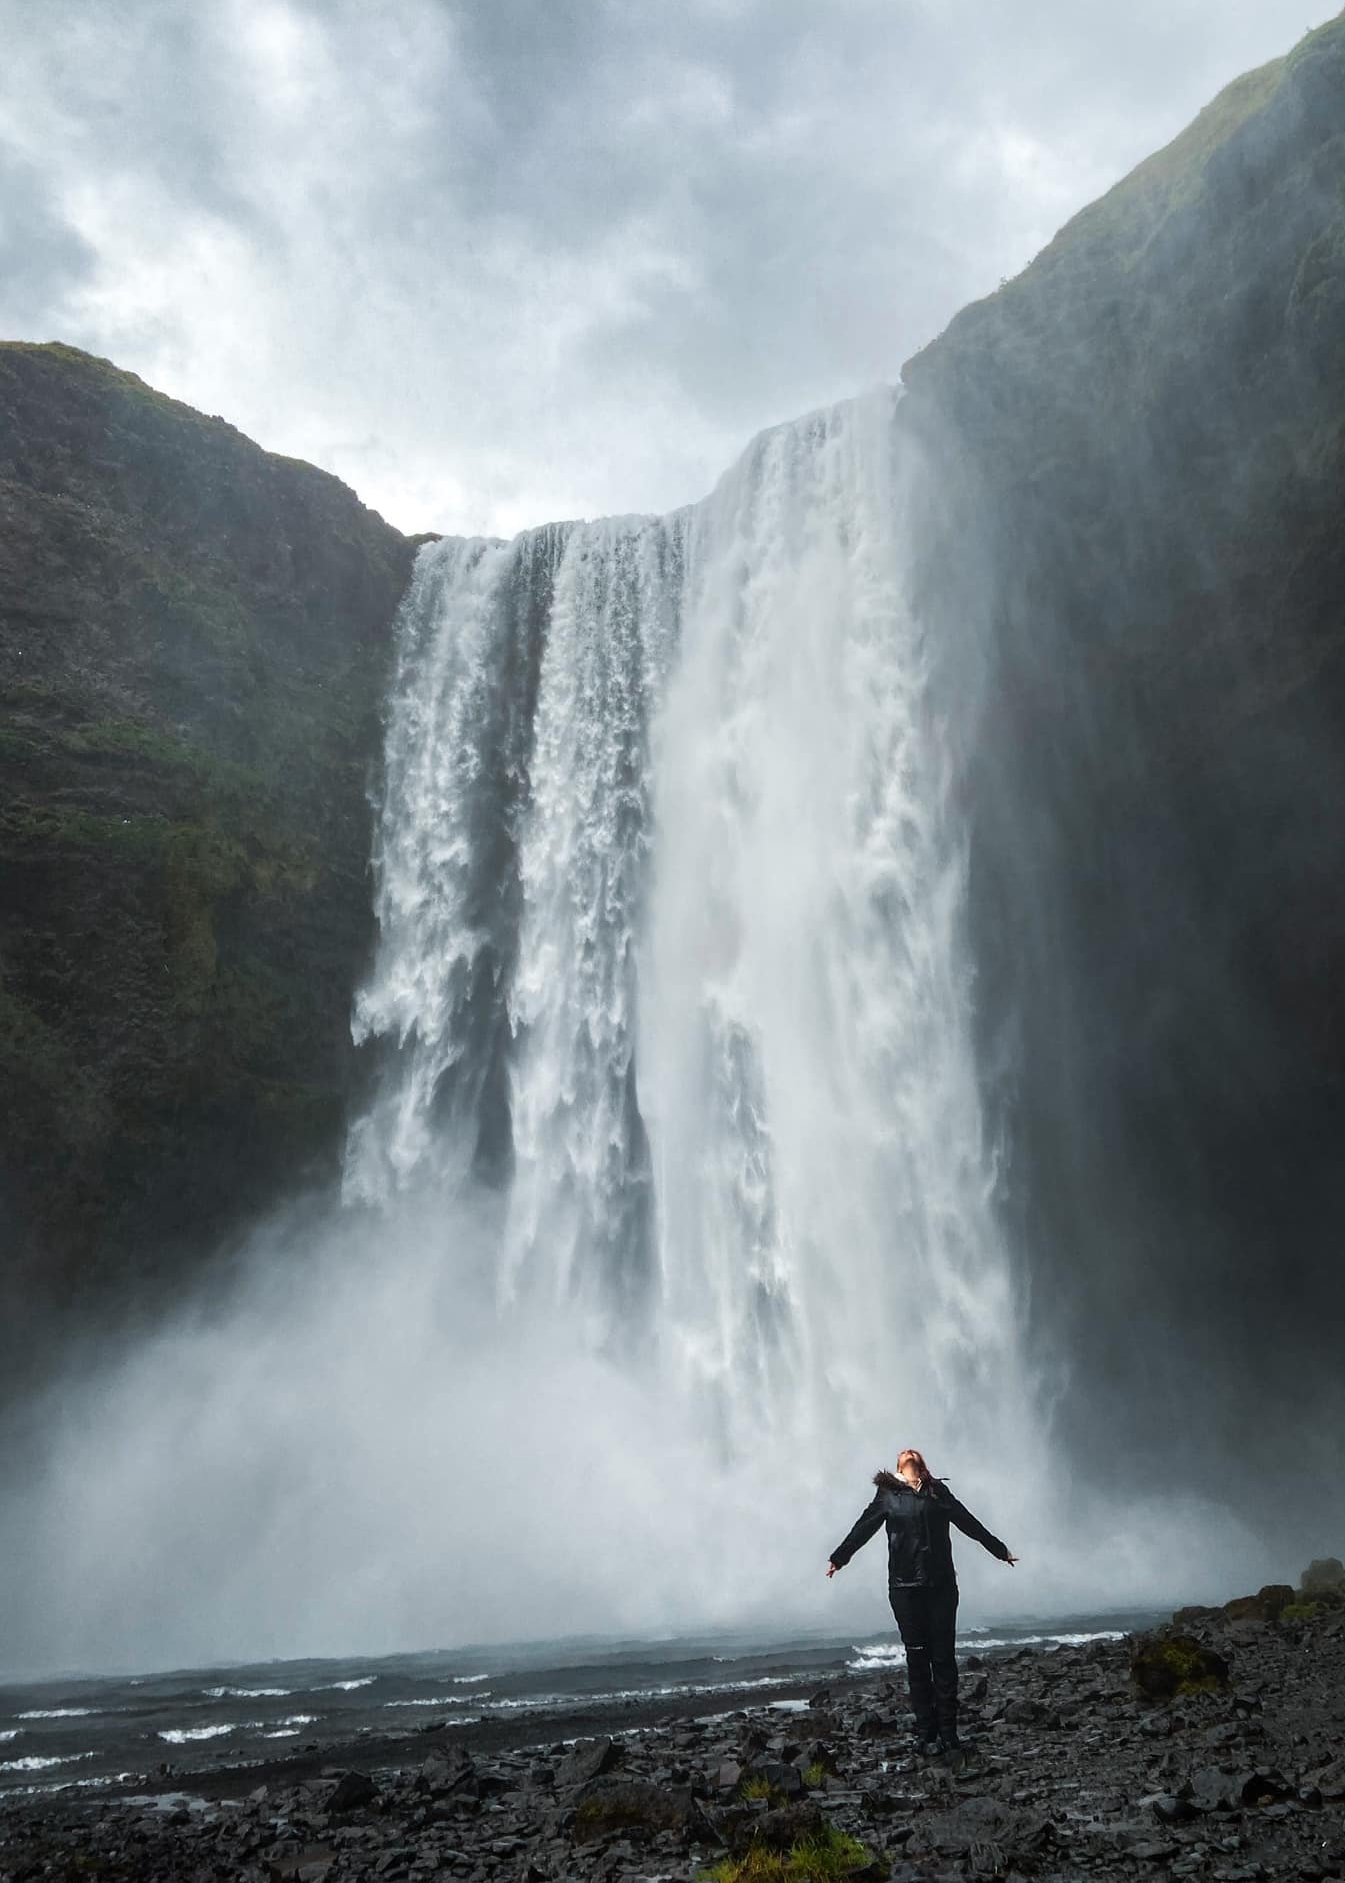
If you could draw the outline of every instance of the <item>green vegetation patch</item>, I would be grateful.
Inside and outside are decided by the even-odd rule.
[[[861,1872],[872,1872],[877,1859],[860,1841],[829,1826],[799,1841],[783,1852],[764,1845],[753,1845],[740,1857],[727,1858],[701,1874],[704,1883],[826,1883]]]
[[[1167,1636],[1157,1635],[1139,1638],[1132,1653],[1131,1675],[1145,1696],[1153,1700],[1166,1700],[1175,1696],[1221,1691],[1228,1686],[1229,1668],[1222,1656],[1191,1636],[1179,1634]]]
[[[162,817],[142,815],[104,816],[58,803],[34,804],[19,801],[0,809],[0,842],[10,842],[22,848],[65,848],[126,854],[143,858],[157,854],[174,826]]]

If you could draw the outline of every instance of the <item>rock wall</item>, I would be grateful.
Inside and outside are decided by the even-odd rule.
[[[1043,1348],[1066,1357],[1071,1426],[1114,1469],[1120,1438],[1155,1469],[1197,1472],[1211,1458],[1334,1450],[1345,1301],[1345,559],[1345,20],[1338,19],[1223,93],[1184,134],[1068,225],[1036,262],[907,365],[903,421],[920,432],[934,469],[924,582],[950,651],[949,681],[978,700],[968,754],[982,1049],[1006,1153],[1005,1195]]]
[[[3,1311],[21,1294],[26,1343],[41,1309],[159,1293],[178,1262],[191,1261],[279,1192],[331,1168],[350,1077],[349,999],[370,944],[368,774],[377,757],[390,627],[415,549],[330,475],[262,451],[229,426],[157,394],[133,376],[65,346],[0,345],[0,1265]]]

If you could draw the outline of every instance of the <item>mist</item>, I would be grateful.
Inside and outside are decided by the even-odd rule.
[[[290,1214],[257,1239],[232,1299],[170,1319],[150,1340],[83,1379],[62,1381],[28,1417],[27,1487],[6,1489],[4,1675],[111,1672],[546,1639],[564,1635],[655,1636],[737,1627],[869,1635],[888,1629],[878,1544],[832,1584],[822,1579],[827,1556],[869,1497],[868,1476],[906,1436],[876,1409],[863,1428],[836,1431],[826,1449],[803,1454],[788,1433],[767,1433],[729,1462],[709,1448],[695,1408],[661,1379],[592,1355],[577,1328],[552,1312],[500,1323],[492,1303],[463,1288],[457,1262],[465,1253],[486,1266],[500,1231],[489,1201],[436,1198],[387,1220]],[[964,1610],[971,1619],[1073,1615],[1223,1596],[1228,1582],[1264,1582],[1279,1565],[1268,1544],[1211,1501],[1110,1487],[1085,1495],[1059,1475],[1025,1527],[1016,1486],[1051,1462],[940,1449],[937,1416],[916,1430],[965,1503],[1024,1553],[1009,1571],[964,1542],[959,1551]]]
[[[911,1442],[1023,1559],[1010,1571],[965,1544],[958,1554],[968,1617],[1053,1617],[1216,1597],[1284,1572],[1285,1536],[1244,1522],[1235,1499],[1172,1475],[1076,1477],[1067,1357],[1028,1340],[1028,1307],[999,1205],[1003,1171],[976,1064],[964,759],[950,701],[981,712],[980,688],[956,684],[916,583],[915,522],[926,513],[929,465],[886,389],[763,434],[703,504],[672,516],[553,527],[506,544],[445,542],[422,550],[401,618],[375,851],[380,948],[354,1014],[376,1068],[352,1126],[342,1191],[281,1213],[238,1254],[229,1283],[131,1346],[65,1376],[23,1414],[22,1477],[4,1490],[6,1655],[12,1671],[97,1670],[735,1626],[864,1634],[887,1627],[876,1548],[830,1585],[825,1560],[869,1496],[869,1476]]]

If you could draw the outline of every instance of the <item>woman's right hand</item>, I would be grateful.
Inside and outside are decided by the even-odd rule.
[[[838,1565],[833,1562],[829,1562],[825,1573],[828,1579],[834,1576],[838,1571]]]

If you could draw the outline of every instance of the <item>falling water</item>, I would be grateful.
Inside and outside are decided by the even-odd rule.
[[[922,471],[883,391],[762,435],[705,502],[673,516],[550,526],[503,542],[442,542],[423,549],[399,619],[375,860],[379,949],[353,1015],[370,1071],[367,1102],[349,1135],[342,1202],[313,1198],[257,1233],[231,1293],[183,1313],[35,1409],[30,1471],[7,1495],[0,1604],[30,1665],[140,1665],[757,1623],[870,1629],[882,1620],[880,1565],[824,1584],[825,1555],[854,1517],[870,1470],[914,1442],[1026,1559],[1015,1572],[963,1551],[973,1610],[1056,1613],[1166,1594],[1204,1588],[1198,1564],[1254,1556],[1240,1530],[1186,1499],[1061,1515],[1049,1453],[1038,1460],[1031,1511],[1005,1495],[1005,1462],[1042,1440],[1017,1358],[1016,1301],[994,1211],[996,1172],[978,1095],[957,756],[967,707],[914,599],[911,574]]]
[[[380,953],[356,1011],[356,1036],[392,1044],[376,1098],[351,1135],[347,1196],[386,1201],[408,1185],[507,1170],[508,1206],[494,1276],[501,1348],[520,1300],[574,1314],[575,1338],[655,1364],[722,1460],[768,1426],[810,1446],[861,1428],[916,1429],[966,1447],[990,1402],[1001,1411],[1013,1358],[1012,1301],[991,1207],[994,1164],[985,1141],[971,1048],[972,984],[963,930],[966,860],[945,730],[931,702],[932,649],[908,595],[907,552],[912,469],[900,460],[891,393],[881,392],[765,433],[704,503],[677,515],[550,527],[509,544],[445,542],[424,550],[402,614],[377,856]]]

